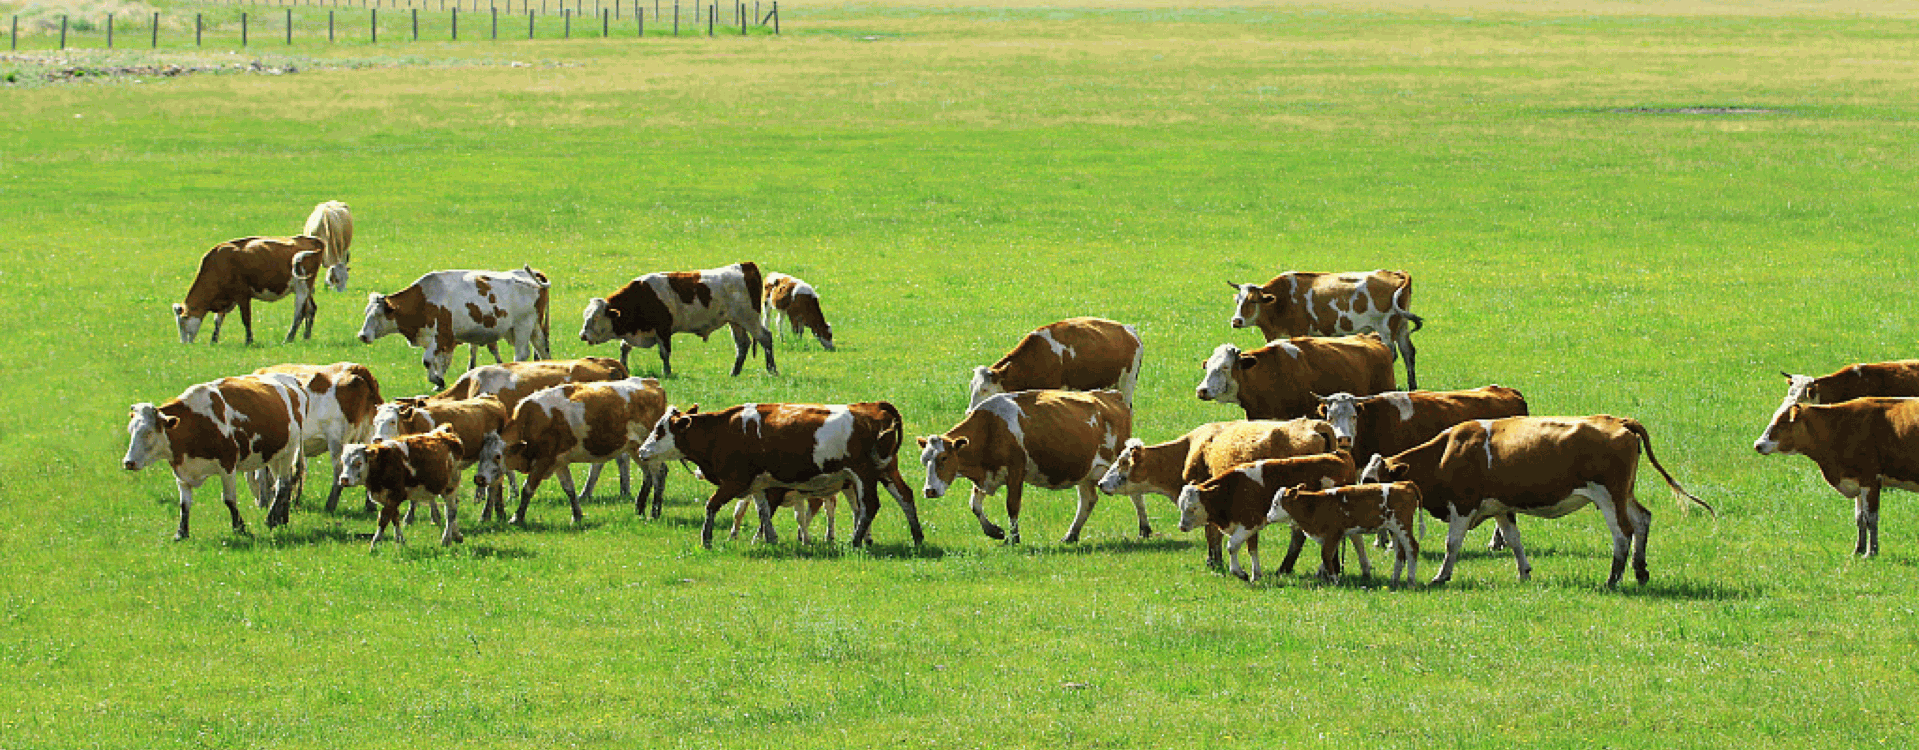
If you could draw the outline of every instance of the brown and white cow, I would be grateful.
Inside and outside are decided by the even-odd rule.
[[[193,343],[207,313],[216,315],[211,341],[217,344],[225,316],[237,306],[246,332],[246,343],[253,344],[252,301],[273,302],[290,295],[295,296],[295,315],[285,340],[291,343],[304,320],[307,324],[307,338],[311,337],[312,321],[317,312],[312,283],[320,266],[324,243],[319,238],[304,235],[293,237],[246,237],[220,243],[205,253],[184,301],[171,306],[182,343]]]
[[[1175,500],[1184,485],[1204,482],[1235,466],[1255,460],[1334,452],[1337,444],[1332,426],[1321,420],[1306,418],[1282,421],[1262,420],[1207,423],[1172,441],[1148,446],[1138,439],[1129,439],[1097,486],[1106,495],[1155,493]],[[1209,565],[1223,565],[1222,547],[1224,536],[1218,526],[1206,525]]]
[[[731,375],[739,375],[752,345],[764,347],[767,372],[777,374],[770,331],[761,323],[762,295],[761,273],[756,263],[744,262],[721,268],[689,272],[653,273],[638,277],[606,297],[592,299],[586,307],[580,339],[591,346],[618,338],[622,342],[621,363],[626,364],[630,349],[658,346],[664,376],[671,377],[671,337],[677,333],[692,333],[704,339],[723,326],[731,329],[737,353]]]
[[[498,360],[497,341],[506,340],[514,345],[516,360],[549,358],[548,315],[549,282],[545,275],[529,266],[510,272],[458,270],[428,272],[406,288],[389,296],[371,292],[359,340],[369,344],[381,337],[397,333],[424,352],[422,361],[429,380],[437,387],[445,388],[444,376],[457,345],[488,346]],[[477,349],[468,362],[471,368],[477,356]]]
[[[1020,518],[1024,485],[1056,490],[1076,487],[1079,500],[1077,514],[1061,543],[1076,542],[1098,498],[1095,488],[1117,455],[1120,445],[1130,437],[1131,409],[1123,394],[1113,390],[1086,392],[1058,390],[1031,390],[991,396],[972,409],[958,425],[942,434],[918,438],[925,472],[924,495],[929,498],[942,497],[956,477],[970,480],[974,486],[970,505],[987,537],[1020,543]],[[1005,487],[1010,530],[1000,528],[986,517],[983,499]],[[1142,495],[1133,495],[1141,537],[1152,535]]]
[[[769,330],[776,326],[775,317],[783,319],[786,327],[796,336],[803,330],[810,331],[825,351],[834,351],[832,328],[824,317],[817,292],[810,284],[793,276],[775,272],[767,275],[764,282],[763,323]]]
[[[284,364],[258,368],[253,375],[282,375],[292,377],[308,391],[309,409],[303,433],[303,458],[325,454],[331,457],[332,466],[330,487],[325,507],[328,512],[335,511],[343,484],[341,480],[343,447],[350,443],[364,443],[372,436],[374,417],[382,402],[378,381],[369,368],[354,362],[338,362],[328,365]],[[301,497],[305,470],[303,459],[296,467],[293,497]]]
[[[1242,353],[1235,345],[1221,344],[1203,365],[1204,377],[1195,390],[1198,400],[1240,405],[1249,419],[1286,419],[1316,415],[1318,403],[1315,393],[1348,393],[1369,395],[1395,390],[1390,353],[1374,333],[1342,337],[1301,337],[1272,341],[1257,350]]]
[[[1341,541],[1365,533],[1389,534],[1394,541],[1395,561],[1391,583],[1398,586],[1403,571],[1409,583],[1417,577],[1418,543],[1412,528],[1423,501],[1417,486],[1409,482],[1398,483],[1351,485],[1315,492],[1306,483],[1283,488],[1273,497],[1267,519],[1268,524],[1287,522],[1320,544],[1322,553],[1321,576],[1330,582],[1338,581],[1338,552]],[[1359,558],[1363,576],[1371,577],[1370,565],[1363,553]]]
[[[1760,455],[1801,454],[1814,461],[1828,485],[1855,502],[1856,555],[1871,556],[1879,554],[1879,496],[1885,486],[1919,492],[1919,398],[1865,397],[1828,405],[1802,404],[1790,394],[1753,445]]]
[[[818,497],[851,489],[859,501],[852,503],[856,518],[851,543],[856,546],[870,543],[870,527],[880,507],[878,491],[882,486],[893,495],[907,519],[914,545],[924,542],[917,507],[898,470],[897,453],[903,441],[903,420],[894,405],[883,401],[842,405],[796,404],[745,404],[705,415],[692,406],[685,413],[669,408],[635,455],[641,461],[689,460],[715,489],[706,505],[701,544],[710,549],[715,516],[727,501],[764,491],[770,500],[760,505],[762,537],[772,542],[771,509],[789,494]]]
[[[330,200],[316,205],[304,224],[303,234],[319,237],[326,244],[320,262],[327,270],[326,284],[336,291],[345,291],[348,279],[353,228],[349,207],[345,202]]]
[[[461,471],[459,458],[464,451],[461,440],[449,426],[441,426],[431,432],[346,446],[343,477],[349,485],[364,485],[379,504],[378,525],[371,544],[374,549],[388,527],[392,525],[396,541],[404,544],[398,508],[410,500],[427,499],[439,517],[437,499],[446,503],[441,543],[446,546],[464,539],[457,526],[457,495]]]
[[[1233,328],[1257,326],[1266,340],[1313,335],[1335,336],[1372,330],[1382,336],[1395,359],[1404,353],[1409,389],[1417,389],[1414,348],[1409,335],[1423,326],[1423,318],[1409,311],[1412,284],[1410,275],[1403,271],[1378,270],[1368,273],[1334,273],[1284,272],[1263,285],[1228,283],[1236,292],[1235,310],[1230,322]]]
[[[1645,558],[1651,515],[1634,495],[1641,449],[1675,494],[1711,510],[1711,506],[1684,490],[1655,458],[1646,428],[1635,419],[1599,415],[1580,417],[1513,417],[1463,422],[1420,445],[1390,457],[1375,456],[1360,475],[1363,483],[1410,481],[1419,486],[1427,512],[1449,524],[1446,555],[1433,584],[1450,580],[1467,530],[1489,518],[1496,518],[1513,552],[1521,581],[1529,578],[1531,568],[1515,525],[1506,520],[1511,512],[1556,519],[1590,504],[1596,506],[1613,534],[1613,562],[1607,586],[1616,586],[1621,579],[1630,545],[1637,580],[1642,584],[1649,579]]]
[[[236,474],[266,468],[271,472],[276,498],[266,520],[269,527],[285,523],[294,467],[301,459],[300,437],[308,411],[307,391],[278,377],[237,376],[192,386],[179,396],[160,405],[143,403],[133,404],[128,428],[131,442],[122,467],[133,472],[162,461],[173,471],[179,492],[180,519],[175,539],[187,539],[193,491],[211,476],[221,478],[223,499],[230,512],[233,530],[245,534],[246,528],[237,504]]]
[[[458,468],[463,471],[478,462],[490,436],[496,436],[506,426],[512,412],[499,398],[491,393],[464,399],[440,398],[403,398],[379,406],[374,417],[371,436],[373,440],[386,440],[448,428],[461,439],[461,453],[457,456]],[[496,516],[505,518],[504,497],[498,482],[476,482],[476,501],[481,502],[483,522]]]
[[[796,519],[796,536],[803,545],[811,542],[810,524],[813,518],[824,511],[827,520],[826,543],[832,543],[836,535],[836,512],[839,496],[809,497],[787,492],[772,509],[776,513],[781,508],[793,508]],[[762,493],[751,497],[740,497],[735,503],[732,526],[729,532],[729,540],[737,540],[749,511],[757,511],[759,504],[770,502]],[[847,495],[849,507],[858,502],[848,489],[840,494]],[[764,539],[766,529],[762,527],[756,537]]]
[[[1043,326],[1025,335],[1015,347],[993,365],[975,368],[970,385],[970,408],[974,408],[991,395],[1027,390],[1060,389],[1087,391],[1114,389],[1121,393],[1127,404],[1131,404],[1141,366],[1143,347],[1134,327],[1099,318],[1078,317]]]
[[[1919,360],[1900,360],[1887,362],[1853,364],[1821,377],[1781,373],[1789,382],[1787,402],[1818,404],[1835,404],[1862,397],[1919,397]]]
[[[502,363],[482,366],[468,370],[451,386],[431,398],[438,399],[463,399],[493,394],[510,410],[528,395],[548,387],[576,382],[593,382],[623,380],[629,377],[628,369],[616,360],[605,357],[585,357],[571,360],[544,360]]]
[[[1352,482],[1356,469],[1349,453],[1337,452],[1276,459],[1264,459],[1237,465],[1201,482],[1182,486],[1177,502],[1181,514],[1180,531],[1190,531],[1202,527],[1217,528],[1226,537],[1231,574],[1255,582],[1261,574],[1259,555],[1259,532],[1267,524],[1273,496],[1280,488],[1300,484],[1329,488]],[[1296,530],[1281,568],[1282,573],[1290,572],[1304,541],[1304,534]],[[1243,545],[1248,548],[1252,566],[1250,575],[1239,566],[1238,551]],[[1355,553],[1364,561],[1365,552],[1362,544],[1354,540]]]
[[[540,483],[556,473],[571,505],[573,524],[582,524],[581,496],[590,494],[605,461],[621,459],[621,498],[631,495],[630,476],[623,465],[666,411],[666,394],[657,379],[636,377],[610,382],[569,383],[540,390],[520,400],[495,446],[483,451],[476,472],[476,483],[497,484],[505,470],[526,474],[517,510],[509,522],[524,526],[530,500]],[[636,510],[642,510],[648,491],[662,486],[667,472],[664,461],[641,462],[645,479]],[[589,463],[594,466],[584,487],[576,493],[569,466],[576,463]],[[656,494],[654,517],[658,517],[661,506]]]

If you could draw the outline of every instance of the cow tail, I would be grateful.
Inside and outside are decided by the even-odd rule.
[[[903,444],[903,418],[897,408],[889,402],[882,401],[877,404],[887,416],[887,423],[877,434],[872,458],[876,464],[882,467],[889,467],[897,463],[899,451]]]
[[[762,274],[756,263],[752,261],[745,261],[740,264],[749,295],[752,308],[756,314],[762,312],[764,305],[764,287]]]
[[[536,302],[537,329],[535,333],[535,355],[541,359],[551,359],[550,338],[549,294],[551,281],[541,272],[532,268],[529,264],[523,264],[523,268],[535,281],[539,290]]]
[[[1690,500],[1704,508],[1716,518],[1716,509],[1712,506],[1684,489],[1660,463],[1654,453],[1649,433],[1641,423],[1631,418],[1622,418],[1622,422],[1626,429],[1638,437],[1645,450],[1646,457],[1659,472],[1674,493],[1676,502],[1682,497]],[[1682,502],[1678,502],[1682,512],[1688,507]]]

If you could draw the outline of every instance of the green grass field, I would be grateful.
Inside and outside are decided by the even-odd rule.
[[[1344,0],[1291,4],[793,2],[781,37],[370,43],[73,51],[66,65],[291,63],[300,73],[44,83],[51,41],[38,29],[1,66],[0,186],[0,556],[0,747],[1264,747],[1905,747],[1916,740],[1919,514],[1906,493],[1888,493],[1881,558],[1853,559],[1851,507],[1800,457],[1758,457],[1749,447],[1784,392],[1778,370],[1823,374],[1845,363],[1914,357],[1919,4],[1908,2],[1492,2]],[[425,526],[369,555],[370,514],[322,511],[313,485],[287,527],[270,532],[242,492],[254,537],[230,534],[212,484],[199,491],[192,540],[173,543],[176,490],[165,470],[122,471],[127,406],[270,363],[355,360],[373,367],[390,397],[428,391],[415,349],[355,341],[366,291],[395,291],[429,269],[538,267],[553,277],[555,356],[616,353],[578,343],[579,310],[639,273],[715,266],[749,258],[819,287],[841,351],[782,342],[779,375],[726,376],[731,342],[677,338],[673,403],[892,400],[919,436],[957,423],[970,367],[991,362],[1031,327],[1078,314],[1136,323],[1148,346],[1134,433],[1153,442],[1240,412],[1192,398],[1205,354],[1258,336],[1228,329],[1229,281],[1263,281],[1281,270],[1407,269],[1416,276],[1422,385],[1449,390],[1497,382],[1524,390],[1537,414],[1627,414],[1647,424],[1662,462],[1720,513],[1680,515],[1648,469],[1640,498],[1653,512],[1650,585],[1603,589],[1611,544],[1597,513],[1523,523],[1536,571],[1526,584],[1475,534],[1452,584],[1405,590],[1278,575],[1253,587],[1203,567],[1203,540],[1177,532],[1172,504],[1153,499],[1156,539],[1138,541],[1125,499],[1103,501],[1080,544],[1061,545],[1072,494],[1029,491],[1020,548],[983,538],[962,494],[920,503],[929,543],[914,550],[891,502],[875,522],[875,548],[696,543],[705,486],[675,468],[661,522],[603,495],[572,529],[558,487],[542,488],[528,529],[468,524],[466,544],[443,550]],[[323,294],[315,338],[282,346],[290,304],[259,305],[251,348],[233,317],[222,344],[179,345],[170,315],[205,249],[232,236],[293,232],[315,202],[349,201],[357,223],[352,291]],[[1428,530],[1422,576],[1435,573],[1443,535]],[[0,2],[0,18],[58,8]],[[167,14],[234,8],[163,4]]]

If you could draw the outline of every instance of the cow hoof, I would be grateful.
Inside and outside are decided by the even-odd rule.
[[[525,527],[526,525],[526,520],[523,516],[515,515],[508,520],[508,523],[516,526]]]
[[[176,532],[173,538],[174,541],[183,541],[188,539],[189,535],[185,532]]]
[[[997,527],[987,527],[983,529],[983,533],[991,539],[1005,541],[1007,536],[1004,531]]]
[[[1143,526],[1139,528],[1139,535],[1142,540],[1152,538],[1153,532],[1150,527]]]

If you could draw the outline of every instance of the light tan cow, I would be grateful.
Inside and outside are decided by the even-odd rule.
[[[1195,392],[1198,400],[1240,405],[1249,419],[1286,419],[1315,416],[1319,405],[1316,393],[1347,393],[1367,395],[1395,390],[1390,353],[1375,334],[1338,337],[1302,337],[1273,341],[1258,349],[1244,353],[1232,344],[1221,344],[1203,365],[1204,375]]]
[[[1825,481],[1842,495],[1854,500],[1857,533],[1854,554],[1867,557],[1878,555],[1880,495],[1885,486],[1919,492],[1919,398],[1864,397],[1829,405],[1802,404],[1789,394],[1753,447],[1760,455],[1797,454],[1806,456],[1817,465]]]
[[[991,395],[1027,390],[1060,389],[1087,391],[1113,389],[1120,392],[1130,407],[1141,365],[1143,347],[1134,327],[1098,318],[1078,317],[1043,326],[1025,335],[1016,346],[993,365],[975,368],[971,383],[969,408],[974,408]]]
[[[326,245],[320,262],[327,270],[327,284],[335,291],[345,291],[348,279],[353,229],[350,211],[347,204],[336,200],[331,200],[316,205],[304,224],[303,234],[319,237]]]
[[[1228,283],[1235,291],[1234,313],[1230,322],[1233,329],[1256,325],[1266,341],[1307,335],[1334,336],[1370,331],[1380,334],[1395,359],[1404,354],[1409,388],[1416,390],[1415,351],[1409,335],[1423,326],[1423,318],[1409,311],[1412,282],[1410,275],[1403,271],[1378,270],[1368,273],[1318,273],[1287,271],[1263,285]]]
[[[320,266],[324,243],[318,238],[304,235],[293,237],[246,237],[220,243],[205,253],[184,301],[171,306],[182,344],[193,342],[207,314],[216,315],[211,341],[217,344],[225,316],[238,306],[248,345],[253,343],[252,301],[272,302],[291,295],[295,297],[295,316],[284,341],[293,341],[303,321],[307,323],[306,337],[311,338],[312,321],[317,312],[312,283]]]

